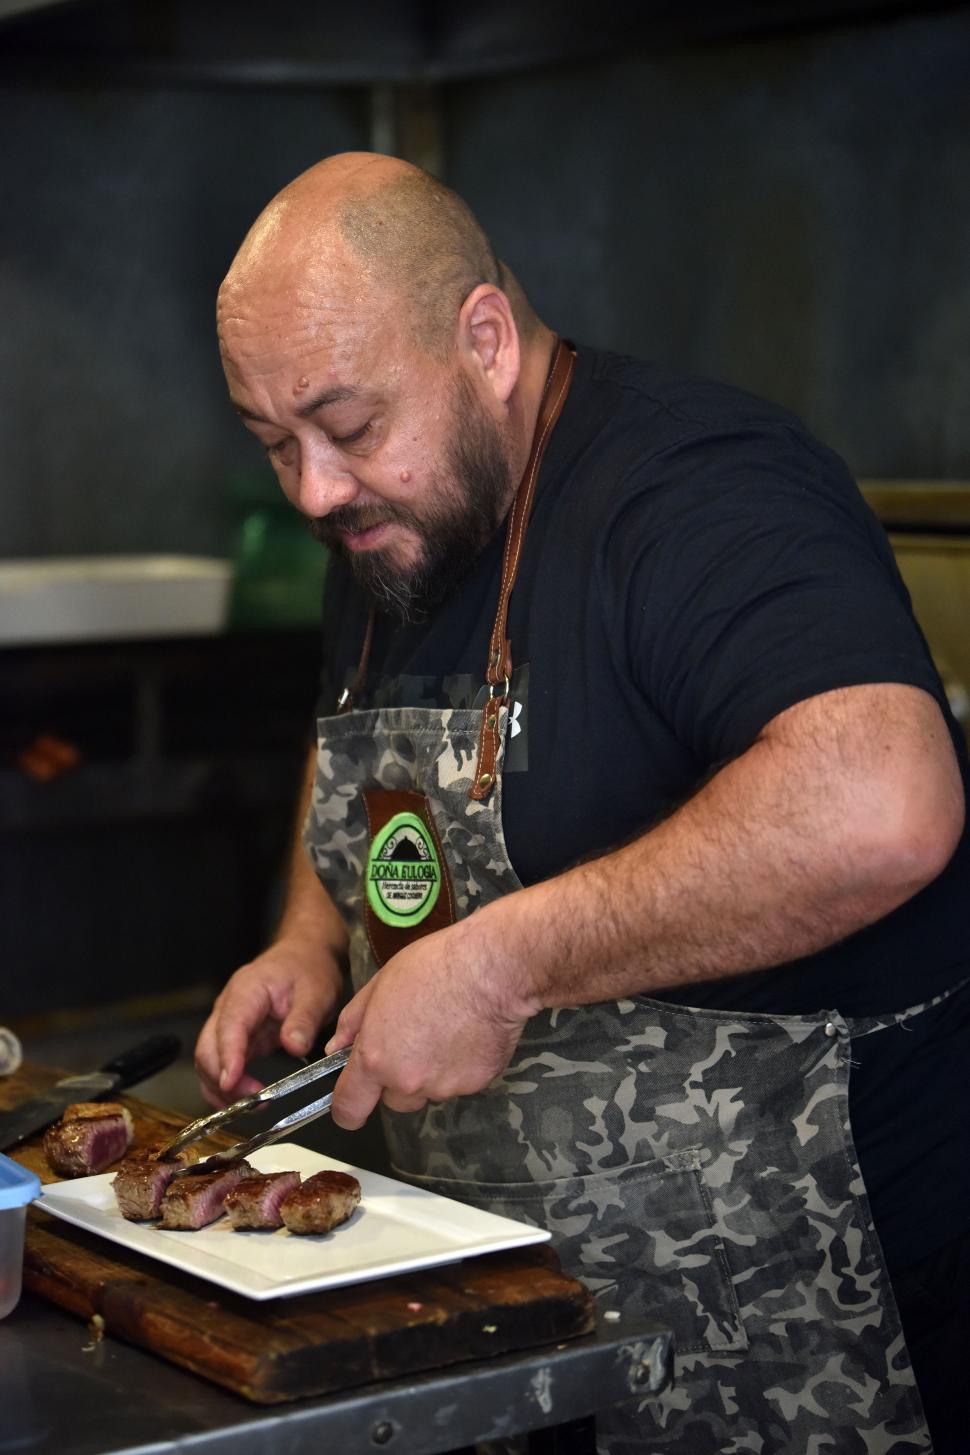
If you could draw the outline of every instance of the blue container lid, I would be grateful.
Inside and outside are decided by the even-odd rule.
[[[37,1176],[6,1156],[0,1153],[0,1211],[25,1205],[31,1202],[40,1194],[41,1188],[40,1180]]]

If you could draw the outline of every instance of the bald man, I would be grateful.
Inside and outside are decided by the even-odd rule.
[[[276,197],[249,232],[218,296],[219,339],[233,407],[267,452],[286,496],[333,553],[324,614],[324,684],[286,910],[274,945],[230,979],[200,1037],[196,1060],[208,1098],[220,1105],[257,1087],[247,1063],[277,1045],[302,1056],[337,1009],[347,959],[355,990],[326,1049],[354,1048],[334,1093],[334,1120],[358,1128],[380,1102],[394,1172],[437,1191],[550,1227],[564,1262],[609,1306],[671,1326],[679,1347],[679,1384],[661,1401],[602,1417],[600,1443],[606,1451],[927,1451],[929,1438],[889,1279],[945,1291],[925,1329],[911,1301],[906,1324],[942,1452],[948,1418],[931,1373],[954,1326],[953,1273],[966,1245],[967,1187],[952,1158],[966,1124],[959,1037],[968,1023],[964,750],[887,545],[840,462],[785,412],[735,391],[560,341],[540,320],[461,199],[419,170],[390,158],[351,153],[321,162]]]

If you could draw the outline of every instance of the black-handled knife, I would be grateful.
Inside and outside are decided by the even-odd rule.
[[[68,1105],[76,1102],[101,1100],[113,1093],[136,1084],[164,1069],[175,1060],[181,1049],[181,1043],[175,1035],[156,1035],[115,1057],[98,1071],[64,1078],[58,1081],[43,1095],[22,1103],[8,1112],[0,1113],[0,1151],[5,1151],[57,1120]]]

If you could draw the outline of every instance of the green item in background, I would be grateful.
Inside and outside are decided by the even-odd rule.
[[[274,476],[249,472],[231,477],[228,490],[235,513],[241,514],[234,553],[235,572],[229,610],[229,629],[240,629],[311,626],[319,623],[323,583],[329,558],[328,551],[311,536],[306,523],[281,496]]]

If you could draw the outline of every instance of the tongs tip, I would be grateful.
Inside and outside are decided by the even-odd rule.
[[[350,1055],[349,1047],[315,1062],[306,1064],[298,1070],[227,1106],[190,1123],[165,1147],[159,1152],[157,1160],[167,1162],[175,1161],[183,1150],[238,1117],[340,1070],[346,1065]],[[229,1153],[272,1139],[272,1133],[278,1129],[272,1128],[269,1132],[229,1149]],[[300,1124],[299,1112],[277,1124],[280,1129]],[[322,1101],[307,1109],[311,1116],[320,1114]],[[217,1157],[226,1160],[226,1150],[203,1160],[210,1161]],[[196,1168],[204,1166],[204,1162],[192,1165]]]

